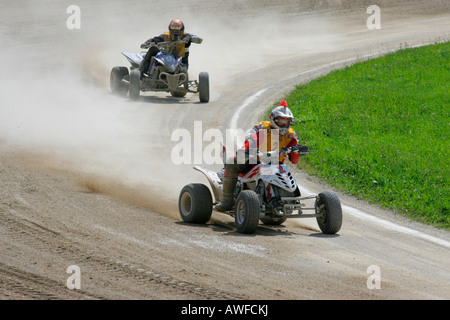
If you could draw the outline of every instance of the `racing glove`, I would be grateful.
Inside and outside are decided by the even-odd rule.
[[[189,35],[185,35],[182,40],[184,42],[187,44],[190,44],[191,40],[191,36]]]
[[[302,155],[306,155],[309,154],[309,147],[300,145],[297,145],[297,147],[295,151],[296,152]]]
[[[294,146],[291,148],[291,152],[297,153],[303,155],[305,155],[309,154],[309,148],[307,146],[303,146],[298,144],[299,145]]]
[[[290,151],[289,158],[294,162],[298,162],[300,155],[305,155],[309,154],[309,149],[307,146],[303,146],[298,144],[291,148],[291,153]]]
[[[290,160],[293,164],[297,164],[300,158],[300,155],[305,155],[309,153],[309,148],[306,146],[296,145],[292,147],[291,148],[289,155],[288,155]]]

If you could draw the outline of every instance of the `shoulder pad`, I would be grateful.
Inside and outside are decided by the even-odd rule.
[[[292,136],[296,137],[296,135],[295,130],[291,127],[290,127],[287,133]]]
[[[260,124],[261,125],[263,129],[271,129],[271,125],[269,121],[261,121]]]

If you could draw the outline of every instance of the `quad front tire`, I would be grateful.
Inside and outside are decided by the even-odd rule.
[[[209,82],[209,74],[206,72],[201,72],[199,75],[199,81],[198,85],[199,95],[200,102],[209,102],[210,97]]]
[[[247,234],[251,234],[256,232],[258,226],[260,215],[260,208],[259,197],[254,191],[250,190],[242,190],[236,199],[235,214],[235,221],[236,227],[238,232]]]
[[[135,101],[139,99],[140,93],[140,79],[141,75],[139,70],[137,69],[133,69],[130,74],[129,89],[129,97],[130,99]]]
[[[341,229],[343,217],[342,216],[342,209],[339,198],[334,192],[330,191],[324,191],[319,194],[315,204],[316,214],[320,214],[322,216],[317,217],[317,222],[322,232],[326,234],[335,234]]]

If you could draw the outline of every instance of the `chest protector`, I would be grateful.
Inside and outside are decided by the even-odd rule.
[[[289,128],[288,132],[284,135],[277,134],[278,130],[272,129],[269,121],[263,121],[259,122],[258,141],[258,146],[260,150],[264,152],[275,151],[281,151],[282,147],[287,147],[291,142],[294,137],[295,133],[294,128]],[[280,157],[280,162],[284,162],[285,154]]]
[[[184,58],[185,56],[185,44],[181,42],[180,43],[176,43],[175,47],[172,52],[176,58],[180,58],[178,57]],[[164,34],[162,35],[165,42],[167,41],[171,41],[169,32],[164,32]]]

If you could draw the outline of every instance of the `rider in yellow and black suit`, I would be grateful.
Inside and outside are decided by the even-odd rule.
[[[188,68],[189,63],[188,59],[189,55],[189,48],[194,38],[196,43],[200,44],[203,40],[197,36],[192,35],[184,32],[185,27],[182,21],[177,19],[175,19],[170,22],[169,27],[169,32],[166,32],[158,36],[149,39],[140,46],[144,49],[150,48],[149,49],[141,64],[139,68],[141,75],[145,72],[147,72],[150,66],[151,58],[159,52],[158,48],[153,46],[149,47],[151,43],[156,43],[170,41],[176,41],[181,40],[185,42],[184,46],[177,46],[174,54],[176,58],[182,57],[182,63]]]

